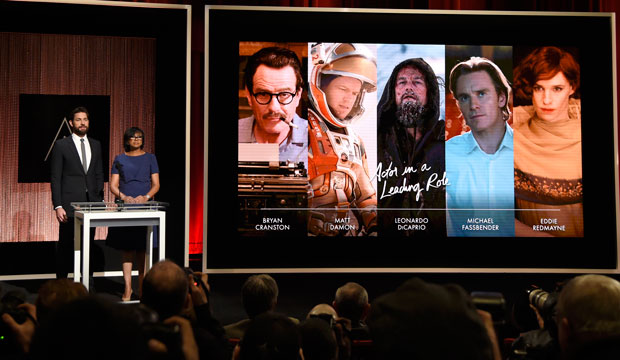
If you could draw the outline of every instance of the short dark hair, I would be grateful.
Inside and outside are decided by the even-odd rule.
[[[450,92],[456,96],[456,90],[458,79],[463,75],[481,71],[487,72],[493,82],[497,95],[503,94],[507,100],[501,110],[505,121],[509,119],[511,114],[510,105],[510,98],[512,91],[510,84],[501,70],[497,65],[488,59],[481,57],[472,57],[468,60],[460,62],[453,67],[450,73]]]
[[[289,318],[282,314],[271,312],[266,312],[253,319],[239,344],[240,348],[239,359],[246,360],[250,359],[279,360],[296,360],[300,359],[300,341],[299,330],[296,324]]]
[[[338,346],[334,331],[327,321],[317,318],[308,318],[301,323],[299,327],[301,338],[301,345],[304,357],[305,360],[330,360],[338,358]]]
[[[438,284],[428,283],[418,278],[413,278],[403,283],[396,291],[385,294],[373,301],[368,323],[377,360],[400,358],[423,359],[448,359],[489,360],[493,359],[493,348],[490,338],[469,294],[458,284]]]
[[[79,106],[75,108],[68,114],[68,119],[66,120],[72,121],[74,118],[75,114],[82,112],[85,113],[90,120],[90,116],[88,110],[83,106]]]
[[[276,281],[270,276],[266,274],[262,274],[258,275],[253,275],[248,278],[243,285],[241,290],[242,294],[242,299],[243,305],[248,316],[252,318],[264,312],[273,310],[277,301],[278,293],[278,287]]]
[[[368,303],[368,294],[365,288],[354,282],[349,282],[337,289],[334,300],[334,303],[339,316],[350,319],[354,324],[359,322],[363,315],[365,307]]]
[[[253,92],[253,76],[255,75],[257,68],[261,65],[265,65],[272,68],[280,69],[290,65],[293,68],[296,76],[296,89],[302,88],[304,85],[303,77],[301,73],[301,63],[294,51],[280,47],[268,47],[260,50],[255,53],[249,58],[245,68],[244,77],[244,81],[245,85],[249,91]]]
[[[179,315],[183,308],[188,293],[189,285],[185,271],[175,263],[169,260],[164,260],[155,264],[146,274],[143,281],[141,303],[153,310],[157,312],[161,320],[163,320],[174,315]]]
[[[54,279],[46,281],[38,290],[37,298],[35,303],[37,319],[39,323],[45,323],[52,313],[62,306],[74,300],[86,297],[89,295],[88,291],[84,286],[84,285],[65,278],[66,279]]]
[[[117,303],[107,298],[98,296],[89,295],[63,305],[53,312],[48,320],[39,326],[35,333],[30,350],[29,358],[36,359],[81,359],[85,357],[92,359],[114,359],[125,360],[146,358],[148,352],[146,339],[132,308]]]
[[[131,137],[132,137],[137,133],[141,133],[143,138],[142,139],[142,143],[140,147],[140,150],[144,148],[145,139],[145,135],[144,131],[137,127],[129,127],[125,132],[123,136],[123,142],[124,150],[127,152],[131,150],[129,146],[129,142]]]

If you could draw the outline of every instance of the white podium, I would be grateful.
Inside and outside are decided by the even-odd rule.
[[[147,226],[146,249],[145,258],[147,271],[152,267],[153,259],[153,226],[159,226],[159,260],[165,259],[165,210],[168,204],[160,202],[147,202],[143,204],[133,204],[121,206],[114,203],[94,202],[75,202],[70,204],[74,207],[75,222],[74,227],[74,282],[81,282],[88,289],[89,283],[90,235],[91,228],[101,226],[116,227],[139,226]],[[82,246],[82,236],[85,240]]]

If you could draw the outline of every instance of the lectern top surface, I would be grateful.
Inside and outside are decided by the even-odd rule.
[[[90,212],[115,211],[164,211],[169,205],[167,202],[150,201],[142,203],[133,203],[131,204],[127,203],[105,202],[72,202],[71,205],[75,211]]]

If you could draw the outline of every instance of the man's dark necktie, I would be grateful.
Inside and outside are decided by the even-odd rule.
[[[81,140],[81,145],[82,163],[85,174],[87,171],[87,163],[85,145],[83,137]]]

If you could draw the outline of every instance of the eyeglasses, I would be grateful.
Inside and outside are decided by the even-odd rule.
[[[258,103],[262,105],[266,105],[270,103],[274,95],[278,101],[282,105],[287,105],[291,103],[298,92],[293,93],[289,92],[272,93],[266,92],[260,92],[256,93],[252,93]]]
[[[131,136],[130,139],[133,140],[142,140],[143,138],[143,136]]]

